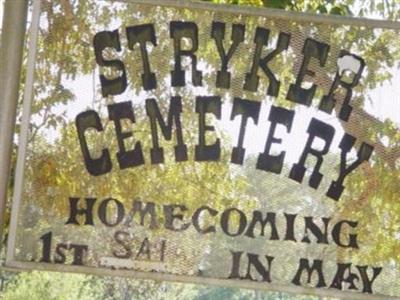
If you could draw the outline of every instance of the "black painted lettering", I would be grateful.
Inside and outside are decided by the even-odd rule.
[[[230,86],[231,73],[228,70],[228,66],[229,62],[237,49],[240,43],[244,42],[245,26],[240,24],[232,24],[232,33],[231,38],[232,42],[228,52],[226,52],[223,43],[225,36],[225,23],[219,22],[213,22],[211,36],[215,40],[217,48],[221,61],[221,70],[217,72],[217,76],[216,85],[217,88],[224,88],[228,89]]]
[[[105,226],[113,227],[117,225],[121,222],[125,215],[125,211],[124,207],[122,203],[116,199],[112,198],[108,198],[104,200],[103,200],[99,206],[98,210],[98,214],[99,218],[103,224],[107,225]],[[115,204],[116,211],[116,215],[115,213],[112,214],[108,213],[111,203]],[[114,215],[114,221],[110,220],[110,215]]]
[[[217,215],[218,213],[219,212],[207,206],[202,206],[195,211],[192,217],[192,222],[194,227],[199,233],[204,234],[215,232],[216,232],[215,226],[209,226],[205,228],[202,228],[199,221],[201,221],[198,219],[203,219],[203,217],[202,212],[203,212],[207,211],[209,215],[211,215],[213,217]]]
[[[346,264],[338,263],[337,266],[337,271],[329,288],[333,288],[337,289],[342,290],[342,286],[343,282],[347,283],[349,284],[348,289],[352,290],[356,290],[358,289],[356,285],[355,286],[355,281],[359,282],[359,276],[356,274],[351,272],[351,263]]]
[[[356,234],[349,234],[348,237],[348,241],[346,244],[340,240],[343,235],[343,225],[347,225],[352,228],[356,228],[358,224],[357,222],[343,220],[341,221],[340,221],[336,224],[335,225],[332,230],[332,238],[337,245],[346,248],[353,248],[358,249],[357,236]]]
[[[77,132],[81,150],[84,160],[87,171],[94,176],[98,176],[110,172],[112,168],[112,165],[108,149],[103,149],[100,158],[92,158],[89,149],[87,141],[85,137],[85,133],[89,128],[93,128],[100,132],[103,131],[103,127],[101,123],[99,115],[94,111],[90,110],[80,113],[76,118],[76,124]]]
[[[151,260],[150,242],[149,241],[147,237],[143,240],[143,241],[139,250],[136,256],[136,259],[142,259],[141,256],[145,255],[145,256],[147,260]]]
[[[121,123],[122,119],[127,119],[134,123],[135,123],[135,119],[131,101],[116,103],[108,106],[109,118],[114,122],[118,145],[119,147],[119,151],[117,154],[117,158],[121,169],[124,169],[137,166],[144,164],[144,159],[140,142],[138,141],[136,142],[133,150],[127,151],[125,145],[124,140],[133,136],[132,131],[122,131],[122,125]]]
[[[66,257],[65,250],[69,250],[70,248],[70,246],[66,244],[62,243],[58,244],[57,244],[55,251],[54,260],[54,262],[60,264],[64,264],[66,261]]]
[[[366,266],[356,266],[360,274],[363,284],[363,288],[362,292],[365,293],[373,293],[372,286],[373,283],[379,274],[381,273],[382,269],[381,267],[374,267],[372,268],[373,272],[372,278],[370,279],[367,272],[368,267]]]
[[[240,262],[243,252],[239,251],[233,252],[235,251],[230,251],[232,256],[231,272],[228,278],[231,279],[241,279],[240,272]]]
[[[301,183],[305,174],[306,169],[305,164],[307,158],[309,154],[313,155],[317,160],[312,173],[310,177],[309,184],[313,188],[317,189],[323,177],[323,176],[319,171],[321,166],[323,162],[323,156],[327,154],[331,144],[335,131],[334,127],[323,122],[317,119],[313,118],[310,123],[309,127],[307,131],[309,135],[305,148],[300,158],[298,163],[293,165],[289,177],[294,180]],[[322,150],[317,150],[312,148],[313,140],[317,137],[321,138],[325,142]]]
[[[52,237],[52,232],[49,232],[41,236],[42,246],[42,257],[40,260],[40,262],[51,263],[51,255]]]
[[[245,234],[247,236],[252,238],[256,237],[254,232],[257,224],[259,223],[261,226],[260,236],[264,236],[265,234],[265,228],[267,224],[269,224],[271,229],[270,240],[279,240],[279,237],[276,225],[276,214],[271,212],[267,212],[265,218],[263,218],[263,215],[261,211],[253,211],[253,216],[251,221]]]
[[[132,257],[132,251],[128,244],[130,236],[131,235],[127,232],[121,231],[116,231],[114,235],[114,240],[124,249],[121,251],[113,251],[113,255],[118,258],[126,259]]]
[[[155,208],[155,203],[151,202],[148,202],[143,205],[142,201],[135,200],[132,209],[128,215],[129,215],[126,222],[125,223],[126,226],[134,226],[132,223],[134,217],[137,212],[139,212],[140,216],[140,223],[138,223],[142,226],[145,226],[145,219],[146,215],[148,215],[150,219],[150,223],[149,228],[152,229],[156,229],[159,227]]]
[[[73,258],[72,265],[83,265],[83,262],[84,256],[87,252],[88,250],[88,246],[84,245],[80,245],[72,244],[70,246],[70,250],[73,250]]]
[[[277,125],[280,124],[284,125],[287,129],[287,132],[290,133],[294,116],[294,111],[288,110],[283,108],[272,106],[269,116],[269,120],[271,123],[268,135],[265,146],[264,152],[260,154],[258,158],[256,167],[257,169],[275,173],[280,174],[282,169],[285,156],[286,152],[284,151],[277,155],[272,155],[270,154],[272,143],[280,144],[283,139],[275,137],[275,133]]]
[[[339,113],[339,117],[346,122],[349,118],[353,108],[349,105],[352,95],[353,90],[358,84],[365,66],[365,61],[360,57],[350,53],[344,50],[342,50],[339,56],[338,61],[338,70],[332,85],[327,95],[323,96],[320,104],[319,109],[328,113],[331,113],[336,103],[335,94],[339,87],[345,88],[345,95],[342,107]],[[351,72],[353,75],[351,81],[349,82],[344,79],[344,77],[348,77],[348,72]]]
[[[267,267],[263,266],[265,265],[260,262],[259,255],[255,254],[247,253],[248,261],[247,273],[244,279],[246,279],[254,281],[257,280],[251,276],[251,272],[252,266],[254,267],[258,274],[262,276],[262,281],[269,282],[271,282],[271,278],[270,273],[271,269],[271,265],[274,258],[275,257],[265,256],[267,263]]]
[[[187,211],[187,210],[186,206],[177,204],[175,205],[176,204],[172,205],[164,205],[165,226],[165,228],[173,231],[177,231],[177,232],[186,230],[190,225],[190,223],[183,223],[183,219],[184,215],[180,213],[176,213],[175,210],[179,210],[183,212]],[[179,227],[175,224],[174,220],[179,220],[180,225]]]
[[[284,214],[286,221],[286,231],[284,240],[287,241],[292,241],[296,242],[295,235],[295,229],[294,231],[295,226],[295,222],[297,215],[295,214],[290,214],[284,213]]]
[[[272,60],[279,54],[288,48],[290,40],[290,35],[285,33],[280,33],[278,39],[276,48],[272,52],[268,53],[265,57],[261,58],[263,47],[267,46],[270,32],[269,30],[264,28],[258,27],[256,30],[254,41],[255,45],[255,50],[254,54],[253,61],[250,73],[247,72],[244,87],[245,90],[256,92],[258,88],[259,82],[258,69],[261,68],[269,80],[269,86],[267,92],[268,95],[276,97],[279,93],[280,83],[275,76],[268,66],[268,63]]]
[[[233,104],[231,116],[232,121],[237,115],[241,115],[241,121],[237,146],[233,147],[231,157],[231,162],[237,164],[243,164],[243,162],[246,150],[243,146],[245,134],[247,123],[249,118],[253,119],[254,123],[257,124],[258,122],[259,115],[261,104],[260,102],[251,101],[244,99],[239,98],[235,98]]]
[[[153,24],[143,24],[145,25],[131,26],[126,28],[126,31],[128,43],[128,48],[133,50],[135,45],[139,44],[143,66],[142,82],[144,90],[151,90],[156,88],[157,86],[156,78],[155,74],[151,72],[150,64],[146,45],[147,41],[156,46],[157,44],[154,26]]]
[[[102,90],[102,96],[106,97],[110,95],[118,95],[123,93],[126,89],[127,85],[127,81],[125,67],[123,62],[117,59],[108,60],[103,57],[103,52],[106,48],[110,48],[114,49],[119,52],[121,51],[121,48],[118,30],[113,31],[104,31],[96,33],[93,41],[96,60],[98,66],[111,67],[115,70],[122,72],[122,75],[117,77],[113,79],[107,79],[104,75],[100,75],[100,79]]]
[[[302,258],[299,263],[299,267],[292,281],[292,283],[296,285],[301,286],[301,279],[304,272],[308,275],[307,280],[307,284],[311,283],[313,273],[316,272],[317,276],[317,283],[316,287],[325,287],[326,285],[323,273],[322,266],[322,260],[313,260],[313,263],[311,267],[308,259]]]
[[[152,164],[164,163],[164,153],[163,148],[159,146],[159,142],[157,128],[157,122],[165,139],[170,141],[172,138],[172,129],[173,123],[175,123],[176,129],[176,141],[177,145],[175,147],[175,160],[179,162],[182,161],[187,161],[188,157],[187,152],[187,147],[184,142],[183,139],[182,129],[180,116],[182,112],[182,105],[180,97],[172,97],[171,100],[169,109],[167,123],[163,119],[160,111],[155,99],[146,99],[146,111],[150,121],[153,147],[151,149],[151,160]]]
[[[246,216],[243,212],[236,208],[231,208],[226,210],[222,213],[220,221],[221,227],[224,233],[227,235],[232,237],[240,235],[243,233],[247,225],[247,221]],[[236,232],[232,232],[230,226],[231,228],[230,224],[234,224],[237,228]],[[237,223],[233,215],[233,214],[234,213],[239,217],[238,221]]]
[[[97,199],[93,198],[86,198],[85,200],[85,204],[86,208],[78,208],[78,203],[80,199],[81,198],[76,198],[70,197],[69,200],[69,204],[70,212],[69,217],[66,223],[67,224],[73,224],[80,225],[80,224],[77,219],[78,214],[79,215],[83,215],[85,216],[85,220],[84,225],[94,225],[93,220],[93,207]]]
[[[198,29],[196,23],[191,22],[174,21],[170,23],[170,36],[173,40],[174,50],[174,58],[175,64],[174,69],[171,73],[171,85],[174,87],[180,87],[185,86],[185,72],[182,68],[181,60],[182,56],[186,56],[191,58],[192,64],[192,82],[194,86],[202,86],[202,72],[197,69],[197,58],[195,54],[198,48]],[[183,39],[190,39],[191,43],[191,50],[186,50],[182,49],[182,43]]]
[[[373,151],[373,147],[366,143],[362,143],[358,152],[356,160],[347,167],[347,155],[351,150],[355,143],[356,139],[348,134],[346,132],[339,146],[341,150],[340,171],[339,176],[337,180],[332,182],[328,190],[326,195],[331,198],[338,201],[343,192],[345,187],[343,185],[344,179],[362,163],[365,161],[368,161]]]
[[[211,113],[219,120],[221,117],[221,98],[217,96],[205,97],[200,96],[196,98],[196,111],[199,115],[199,141],[195,148],[195,161],[215,161],[220,159],[220,140],[218,137],[213,145],[206,145],[206,131],[215,131],[214,126],[206,125],[206,114]]]
[[[303,236],[302,242],[307,243],[311,243],[310,239],[309,238],[309,231],[316,237],[318,245],[319,244],[328,244],[328,227],[330,220],[330,218],[322,218],[323,226],[323,230],[315,223],[313,217],[304,217],[305,227],[304,238]]]
[[[303,88],[302,86],[305,76],[314,77],[315,73],[308,68],[312,58],[319,59],[320,66],[324,66],[327,59],[328,53],[330,48],[328,44],[322,43],[312,39],[308,38],[305,42],[303,49],[303,59],[301,67],[299,72],[297,76],[295,84],[291,84],[287,95],[287,99],[293,102],[305,105],[310,106],[313,98],[317,87],[314,83],[310,88]]]

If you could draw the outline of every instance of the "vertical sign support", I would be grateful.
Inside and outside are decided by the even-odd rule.
[[[9,234],[8,238],[6,259],[12,259],[14,255],[16,230],[18,219],[18,213],[22,191],[22,185],[27,143],[29,130],[29,123],[33,93],[34,72],[35,60],[37,49],[37,42],[39,30],[40,12],[40,4],[41,0],[34,0],[33,6],[32,18],[29,35],[28,56],[26,78],[24,90],[22,113],[21,128],[18,151],[18,160],[16,166],[14,186],[15,186],[14,190],[11,214]]]
[[[0,106],[0,250],[3,238],[3,231],[7,192],[7,187],[9,180],[13,137],[16,119],[16,112],[18,100],[21,67],[27,15],[28,0],[17,1],[13,0],[6,0],[4,5],[2,29],[0,55],[0,89],[1,93]]]

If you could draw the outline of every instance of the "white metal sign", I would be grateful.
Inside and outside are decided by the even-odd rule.
[[[67,7],[35,1],[30,52],[7,260],[8,267],[79,272],[217,284],[345,297],[355,299],[400,297],[400,206],[399,202],[400,154],[400,69],[399,23],[290,13],[280,11],[175,1],[92,1],[86,0]]]

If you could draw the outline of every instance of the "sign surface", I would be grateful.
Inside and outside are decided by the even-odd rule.
[[[20,152],[14,203],[7,261],[8,267],[106,274],[248,287],[364,299],[368,297],[400,297],[400,73],[399,25],[395,23],[324,17],[256,9],[167,1],[161,7],[157,1],[82,1],[65,12],[65,7],[43,3],[40,22],[28,135],[20,137],[28,144]]]

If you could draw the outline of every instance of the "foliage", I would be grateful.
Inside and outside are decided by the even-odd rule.
[[[64,112],[59,110],[76,100],[73,92],[60,83],[67,77],[72,80],[83,75],[89,75],[95,67],[94,61],[89,58],[92,50],[90,37],[80,32],[97,31],[91,25],[96,13],[100,14],[98,27],[106,27],[113,20],[113,12],[103,8],[99,1],[90,0],[77,2],[64,0],[44,1],[45,16],[48,24],[39,45],[35,97],[40,101],[35,101],[32,109],[33,117],[42,121],[32,123],[31,147],[41,154],[40,159],[35,158],[28,172],[34,178],[32,190],[26,190],[44,207],[49,197],[52,201],[48,210],[63,215],[67,211],[66,202],[57,202],[64,194],[74,193],[78,195],[92,182],[70,161],[81,161],[81,154],[77,151],[70,151],[76,143],[75,129]],[[177,201],[184,195],[188,204],[199,205],[205,193],[213,192],[216,205],[220,207],[237,204],[238,198],[250,200],[262,197],[264,190],[269,188],[260,177],[246,169],[238,176],[232,176],[230,168],[223,164],[200,165],[193,163],[171,165],[167,168],[143,166],[139,172],[115,172],[98,180],[96,185],[92,187],[98,194],[105,195],[111,191],[120,199],[128,199],[133,194],[162,203],[161,195]],[[278,293],[265,293],[237,289],[201,287],[190,285],[160,283],[151,281],[117,279],[113,278],[38,272],[30,272],[10,277],[0,298],[5,300],[30,299],[172,299],[249,299],[311,299],[307,297],[294,296]],[[364,250],[363,258],[385,261],[389,257],[400,259],[399,241],[393,238],[399,231],[400,208],[397,203],[400,196],[400,190],[392,187],[399,185],[400,169],[397,161],[400,156],[400,139],[398,128],[390,121],[380,122],[371,116],[363,109],[365,99],[360,98],[357,110],[362,116],[358,123],[359,134],[377,143],[379,149],[372,165],[363,169],[355,180],[356,184],[349,188],[349,193],[357,196],[353,205],[363,208],[359,214],[371,221],[370,227],[364,226],[365,235],[382,228],[373,239],[380,240],[384,247]],[[338,15],[359,16],[374,14],[382,15],[389,19],[396,20],[400,18],[400,1],[372,1],[360,3],[354,0],[309,1],[275,0],[215,0],[214,3],[260,6],[286,10]],[[368,75],[368,88],[373,88],[390,79],[383,69],[397,66],[400,56],[400,49],[391,49],[385,46],[386,41],[395,38],[391,32],[377,40],[373,35],[366,36],[359,32],[346,33],[345,45],[349,47],[360,38],[370,39],[360,51],[377,61],[377,65],[371,66]],[[40,132],[45,128],[61,131],[61,137],[50,143]],[[96,141],[100,148],[105,142],[113,153],[118,147],[110,141],[112,132],[109,128],[102,141]],[[143,131],[134,133],[145,141],[145,147],[149,148],[148,129],[144,124]],[[148,181],[154,178],[162,178],[163,186],[149,186]],[[276,183],[276,196],[285,197],[285,188]],[[385,148],[380,141],[386,135],[392,144]],[[53,195],[47,187],[54,185],[62,186]],[[349,216],[344,206],[340,213],[342,218]],[[378,129],[370,126],[371,120],[381,125]],[[215,174],[225,181],[220,185],[214,178]],[[32,225],[39,221],[31,218],[26,225]],[[360,188],[366,191],[362,195],[356,194]],[[128,175],[133,183],[122,180]],[[189,122],[186,127],[190,135],[191,127]],[[386,58],[384,62],[379,59],[383,54]],[[168,153],[166,158],[171,159],[173,153]],[[382,190],[376,190],[376,186],[382,186]],[[194,116],[186,115],[188,121]],[[323,205],[315,208],[323,210]],[[244,178],[251,178],[249,183]],[[228,154],[224,153],[225,161]],[[94,99],[94,105],[99,105]]]
[[[91,300],[101,299],[96,292],[100,286],[98,282],[94,282],[92,277],[83,275],[42,272],[34,271],[36,272],[25,272],[13,277],[6,285],[4,293],[0,293],[0,299],[5,300],[23,300],[27,299],[38,300],[42,300],[46,299],[51,300],[68,300],[72,299]]]

